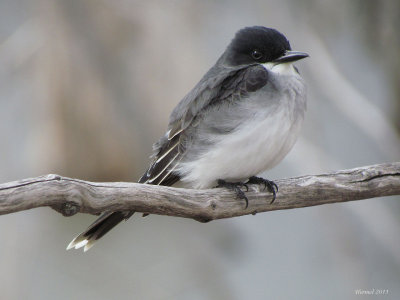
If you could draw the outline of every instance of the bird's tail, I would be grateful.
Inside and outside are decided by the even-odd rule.
[[[115,212],[106,212],[104,213],[82,233],[72,240],[67,247],[67,251],[72,248],[78,249],[84,246],[84,253],[94,245],[94,243],[122,221],[122,220],[126,220],[133,215],[134,211],[117,211]],[[152,165],[149,168],[139,180],[138,183],[147,183],[155,185],[160,185],[169,186],[174,184],[180,179],[178,175],[173,174],[171,170],[167,169],[170,163],[168,163],[166,168],[165,166],[159,174],[159,170]],[[145,216],[149,214],[145,213],[142,215]],[[156,175],[152,174],[156,171]],[[165,175],[164,172],[168,172]],[[148,182],[152,179],[150,183]]]
[[[95,242],[103,236],[109,231],[123,220],[128,219],[135,211],[129,211],[125,212],[121,211],[117,211],[115,212],[108,212],[104,213],[93,223],[83,232],[72,240],[67,247],[67,251],[72,248],[78,249],[84,246],[84,253],[88,250],[93,246]]]

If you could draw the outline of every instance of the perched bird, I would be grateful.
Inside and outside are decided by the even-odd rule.
[[[248,201],[242,189],[247,184],[264,184],[275,197],[278,188],[274,182],[255,176],[263,171],[272,168],[282,160],[293,146],[299,134],[306,108],[306,89],[305,84],[293,63],[308,56],[308,54],[291,50],[289,42],[284,35],[274,29],[258,26],[240,29],[223,54],[192,90],[182,99],[171,113],[167,132],[153,147],[153,159],[148,169],[140,179],[139,183],[170,186],[178,182],[192,188],[226,187],[232,189],[247,207]],[[129,218],[135,211],[117,211],[105,213],[69,244],[67,249],[84,247],[84,251],[90,249],[94,243],[120,222]]]

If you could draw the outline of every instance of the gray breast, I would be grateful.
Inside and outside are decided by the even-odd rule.
[[[284,110],[288,115],[290,122],[295,123],[300,119],[302,120],[306,109],[306,96],[305,85],[300,76],[271,76],[267,85],[258,91],[250,94],[246,97],[225,100],[209,107],[200,113],[191,127],[186,131],[185,136],[188,138],[184,145],[187,150],[184,160],[192,160],[196,158],[222,139],[227,135],[232,133],[256,117],[271,118],[280,110]]]

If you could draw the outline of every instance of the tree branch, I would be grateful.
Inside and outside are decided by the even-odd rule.
[[[91,182],[59,176],[54,174],[0,184],[0,214],[6,214],[39,207],[48,206],[68,217],[79,212],[83,213],[98,214],[105,211],[126,210],[133,210],[138,212],[191,218],[201,222],[275,210],[312,206],[330,203],[351,201],[391,195],[400,195],[400,162],[394,162],[334,172],[327,174],[303,176],[289,179],[275,180],[279,187],[275,202],[271,205],[272,195],[267,191],[263,191],[263,186],[249,185],[249,191],[245,193],[249,200],[249,206],[245,210],[245,202],[236,198],[233,192],[220,188],[204,190],[185,189],[124,182],[102,183]]]

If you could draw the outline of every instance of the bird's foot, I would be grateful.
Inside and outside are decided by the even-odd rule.
[[[267,188],[269,189],[267,190],[273,194],[273,198],[271,202],[271,204],[275,201],[276,195],[277,191],[278,193],[278,188],[277,184],[272,181],[265,179],[261,177],[251,176],[247,182],[247,183],[252,184],[263,184],[264,186],[264,191],[266,187]]]
[[[223,187],[232,190],[236,193],[237,198],[245,200],[246,204],[246,208],[245,206],[246,210],[248,206],[248,199],[245,194],[242,190],[241,188],[244,187],[246,188],[246,191],[248,191],[248,187],[246,183],[240,182],[228,182],[224,180],[220,179],[216,182],[218,183],[217,187]]]

